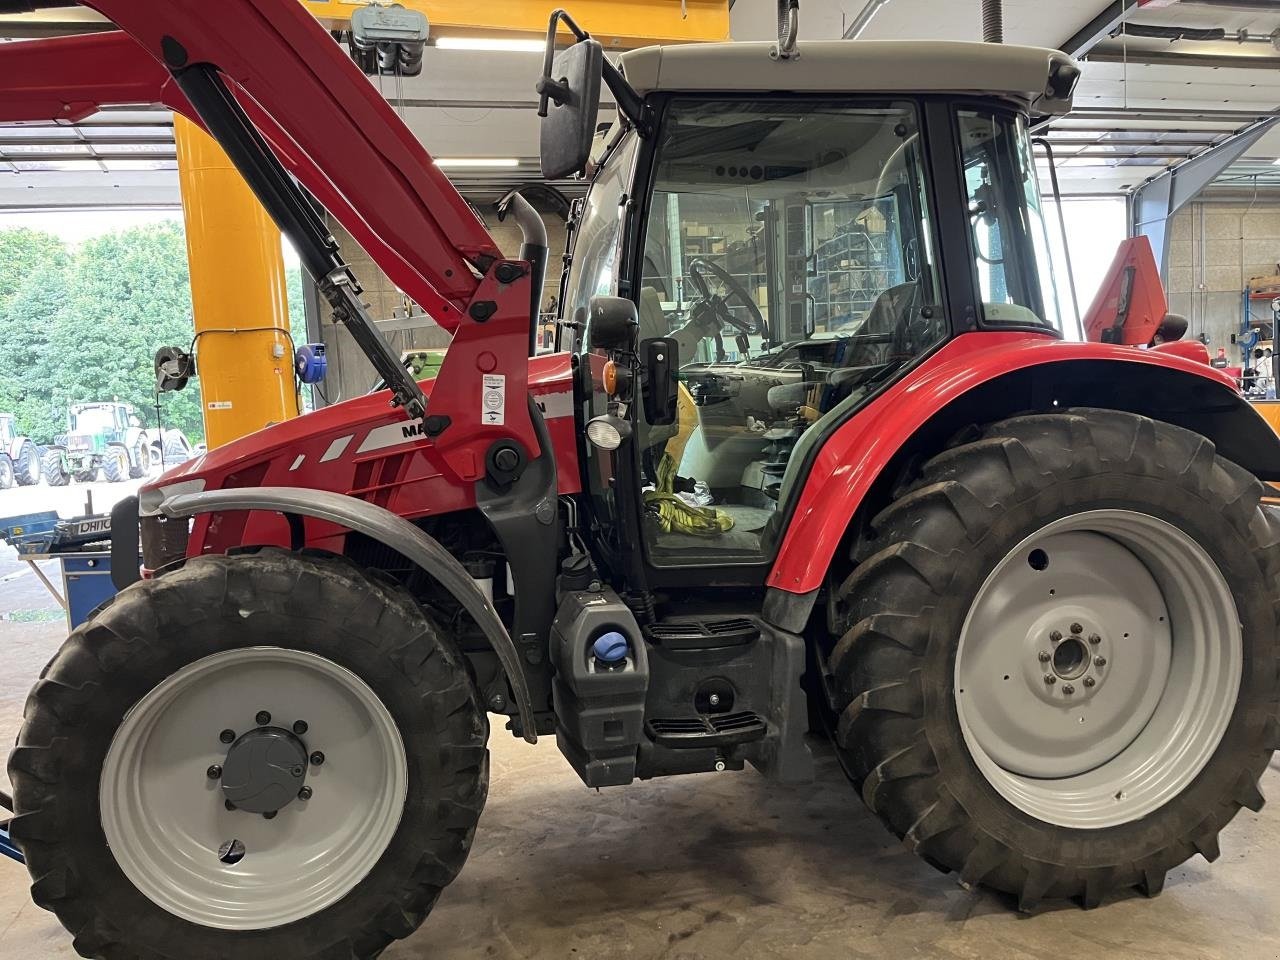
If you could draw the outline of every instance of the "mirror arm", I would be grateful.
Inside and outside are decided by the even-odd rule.
[[[542,77],[536,87],[539,98],[538,117],[548,117],[550,101],[562,105],[570,99],[571,91],[566,83],[553,79],[552,75],[558,28],[562,22],[573,34],[575,43],[590,39],[591,35],[577,24],[564,9],[557,9],[552,14],[549,22]],[[647,139],[653,131],[652,112],[637,92],[626,80],[618,69],[605,58],[603,68],[603,79],[614,97],[620,112],[634,125],[641,136]]]
[[[652,110],[644,101],[639,94],[627,81],[620,71],[606,58],[603,65],[603,79],[614,97],[619,110],[635,127],[641,138],[648,139],[652,136],[653,130]]]

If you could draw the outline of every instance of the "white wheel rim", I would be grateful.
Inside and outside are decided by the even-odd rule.
[[[1019,809],[1049,823],[1083,829],[1097,829],[1137,820],[1173,799],[1202,771],[1221,741],[1236,703],[1242,675],[1243,643],[1237,608],[1223,573],[1202,547],[1180,529],[1149,515],[1123,510],[1097,510],[1059,519],[1027,538],[996,567],[978,591],[962,630],[956,656],[954,690],[959,722],[970,754],[992,787]]]
[[[256,647],[218,653],[189,664],[146,694],[127,714],[110,744],[100,780],[99,805],[104,835],[121,870],[140,892],[170,913],[202,926],[230,930],[264,929],[290,923],[318,913],[348,893],[370,872],[393,838],[404,808],[408,775],[403,743],[393,718],[373,691],[354,673],[316,654],[273,647]],[[270,711],[274,724],[287,728],[298,719],[310,725],[303,738],[308,750],[324,753],[323,766],[310,765],[305,782],[315,791],[309,800],[289,802],[273,819],[225,807],[220,785],[205,774],[210,765],[222,764],[228,749],[218,738],[224,728],[243,733],[253,728],[257,710]],[[232,865],[218,859],[221,848],[235,839],[244,845],[244,857]]]

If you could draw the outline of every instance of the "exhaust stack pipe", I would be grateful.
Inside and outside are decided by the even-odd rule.
[[[1002,44],[1004,40],[1003,13],[1003,0],[982,0],[982,15],[983,37],[984,42]]]

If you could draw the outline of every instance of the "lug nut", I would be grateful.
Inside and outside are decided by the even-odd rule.
[[[1100,644],[1102,638],[1096,633],[1094,633],[1089,636],[1089,643],[1093,645]]]
[[[227,811],[233,811],[237,809],[234,803],[228,799],[229,800],[224,800],[224,806]]]
[[[255,717],[255,722],[260,726],[265,726],[271,722],[271,714],[267,711],[264,710],[257,713]]]
[[[213,764],[207,768],[206,775],[209,780],[216,780],[221,778],[223,770],[221,766],[217,764]]]
[[[267,811],[262,814],[263,818],[269,820],[274,819],[277,815],[277,811]]]
[[[1081,624],[1077,623],[1072,623],[1070,630],[1072,634],[1078,634],[1082,633],[1083,628]]]
[[[1044,651],[1038,652],[1038,658],[1040,662],[1045,663],[1049,662],[1051,659],[1051,654]]]
[[[229,729],[224,729],[219,736],[220,741],[225,744],[231,744],[236,738],[235,732]]]
[[[1062,635],[1060,631],[1055,630],[1050,633],[1049,638],[1053,643],[1057,643],[1061,641]]]
[[[1056,677],[1052,674],[1044,674],[1044,682],[1048,685],[1052,685],[1056,683]]]
[[[1065,684],[1062,689],[1062,692],[1067,695],[1074,694],[1075,690],[1074,686],[1071,684]]]
[[[1085,686],[1091,688],[1096,685],[1096,681],[1092,676],[1084,678],[1083,682]]]
[[[309,726],[305,721],[299,720],[294,723],[292,727],[293,732],[297,735],[301,736],[308,732]]]
[[[304,786],[299,790],[298,799],[304,801],[310,800],[313,795],[313,789],[309,786]]]
[[[315,751],[310,755],[309,760],[312,765],[319,766],[325,762],[325,755],[319,751]]]
[[[1094,662],[1096,666],[1101,667],[1105,666],[1107,662],[1106,657],[1095,657]]]

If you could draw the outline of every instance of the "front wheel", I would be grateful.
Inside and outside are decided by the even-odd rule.
[[[0,453],[0,490],[5,490],[9,489],[14,485],[15,477],[15,472],[13,462],[7,454]]]
[[[17,811],[11,832],[27,857],[35,902],[59,915],[82,955],[182,960],[374,957],[393,940],[413,932],[464,863],[487,790],[487,724],[460,654],[403,589],[368,577],[344,559],[268,549],[258,553],[199,557],[155,580],[134,584],[68,639],[29,698],[19,742],[9,763]]]
[[[49,448],[43,454],[41,460],[41,472],[46,483],[52,487],[66,486],[70,480],[70,476],[67,470],[64,455],[60,448]]]
[[[1280,567],[1280,516],[1260,503],[1262,484],[1226,459],[1202,436],[1145,418],[1108,411],[1083,410],[1004,421],[927,462],[913,485],[869,524],[855,549],[855,569],[837,593],[847,629],[830,654],[829,669],[842,706],[837,738],[842,761],[871,810],[931,864],[958,872],[964,885],[981,883],[1016,895],[1023,910],[1046,898],[1076,898],[1091,907],[1116,888],[1159,893],[1167,871],[1199,851],[1210,862],[1218,857],[1218,834],[1242,806],[1260,810],[1259,778],[1280,741],[1277,607],[1272,603]]]
[[[128,453],[124,447],[114,445],[109,447],[102,461],[103,474],[106,481],[112,483],[121,482],[129,477],[130,468]]]
[[[22,444],[18,457],[14,463],[15,479],[19,486],[30,486],[38,483],[41,475],[41,468],[40,457],[34,444],[28,440]]]
[[[139,479],[148,475],[150,465],[149,446],[146,441],[145,437],[140,437],[135,446],[129,464],[128,476],[132,479]]]

